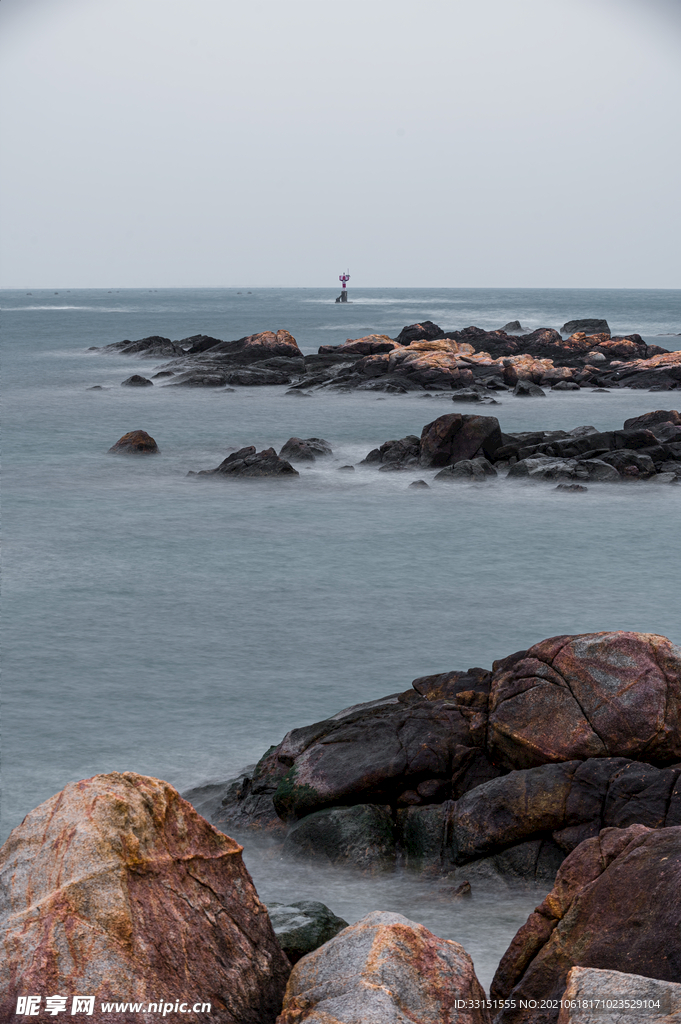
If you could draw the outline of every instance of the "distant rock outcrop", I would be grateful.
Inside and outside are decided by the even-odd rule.
[[[610,335],[611,332],[607,320],[595,318],[585,318],[568,321],[561,328],[562,333],[571,335],[577,332],[584,332],[590,334],[599,334],[603,333]]]

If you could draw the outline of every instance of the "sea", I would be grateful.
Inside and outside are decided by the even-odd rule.
[[[491,330],[517,319],[529,330],[581,317],[606,317],[614,334],[636,333],[670,349],[681,349],[681,290],[351,289],[348,304],[337,304],[333,289],[37,289],[0,292],[3,334],[3,562],[2,839],[33,808],[70,782],[100,773],[129,770],[165,779],[181,790],[231,778],[294,727],[320,720],[347,706],[406,689],[416,676],[483,665],[552,635],[618,629],[655,632],[681,643],[680,531],[681,487],[646,485],[592,485],[586,493],[560,493],[551,485],[524,486],[507,482],[409,489],[414,477],[432,480],[433,472],[383,474],[357,463],[382,441],[420,433],[425,424],[454,408],[446,395],[318,392],[306,398],[286,395],[286,387],[236,388],[120,387],[133,372],[151,376],[163,363],[89,349],[158,334],[176,341],[201,332],[225,340],[280,327],[291,332],[305,353],[369,333],[397,334],[405,325],[430,318],[446,330],[474,325]],[[379,878],[282,862],[245,838],[245,860],[265,903],[317,897],[350,922],[373,910],[394,910],[467,947],[485,987],[516,929],[545,893],[532,887],[476,882],[471,899],[453,901],[440,884],[398,872]],[[681,393],[582,390],[529,399],[503,394],[493,409],[504,431],[620,427],[626,418],[658,408],[680,407]],[[190,477],[188,471],[214,468],[231,451],[246,445],[279,448],[290,436],[325,438],[334,455],[306,466],[294,480],[230,481]],[[143,428],[156,439],[161,454],[146,458],[113,457],[107,450],[124,432]]]

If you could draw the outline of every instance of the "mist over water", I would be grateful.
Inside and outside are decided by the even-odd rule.
[[[2,838],[32,808],[71,781],[112,770],[132,770],[166,779],[181,789],[230,777],[294,727],[318,720],[346,706],[407,688],[417,675],[484,665],[551,635],[612,629],[657,632],[681,643],[678,571],[681,487],[591,485],[585,495],[504,483],[408,490],[409,482],[435,473],[337,472],[389,438],[420,432],[424,424],[454,408],[446,397],[322,393],[306,399],[287,397],[284,389],[120,388],[131,373],[153,374],[161,363],[87,351],[88,346],[158,334],[177,340],[200,332],[227,340],[265,329],[288,328],[305,351],[370,332],[392,334],[413,321],[430,318],[446,329],[476,325],[494,329],[517,317],[525,327],[554,326],[578,316],[606,316],[614,332],[637,331],[648,338],[681,332],[681,292],[392,290],[351,292],[352,303],[341,307],[323,290],[212,290],[2,293],[5,345],[3,807]],[[379,881],[282,866],[247,846],[247,861],[263,899],[321,898],[350,921],[373,909],[395,909],[466,945],[486,985],[507,942],[542,894],[476,891],[471,902],[453,904],[428,883],[397,877]],[[657,408],[678,408],[680,395],[634,391],[555,393],[528,402],[505,394],[492,409],[504,430],[620,427],[625,418]],[[230,450],[248,444],[279,447],[292,435],[325,437],[335,452],[288,481],[227,481],[188,479],[187,471],[215,467]],[[106,451],[124,432],[144,428],[159,442],[159,457],[115,458]],[[669,349],[681,347],[681,338],[655,339]]]

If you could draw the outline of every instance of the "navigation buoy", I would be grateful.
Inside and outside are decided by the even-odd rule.
[[[339,275],[339,279],[342,284],[342,291],[340,295],[334,300],[338,303],[343,302],[348,302],[347,293],[347,282],[350,278],[349,272],[347,271],[343,274]]]

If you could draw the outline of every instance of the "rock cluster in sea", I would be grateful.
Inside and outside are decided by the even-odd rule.
[[[530,880],[553,886],[513,939],[485,996],[466,950],[398,914],[376,910],[349,927],[321,903],[303,898],[268,909],[261,903],[241,859],[242,846],[207,821],[167,783],[128,772],[97,776],[69,786],[26,816],[0,851],[0,1018],[9,1020],[24,993],[92,993],[96,1024],[111,1018],[102,1001],[153,1003],[170,1022],[185,1019],[174,1005],[211,1002],[211,1018],[223,1024],[339,1024],[380,1020],[382,1024],[594,1024],[587,997],[654,1000],[661,1011],[645,1019],[678,1024],[681,1008],[681,648],[654,634],[609,632],[553,637],[482,668],[418,678],[410,690],[346,709],[325,721],[295,729],[264,755],[255,770],[211,792],[216,826],[279,844],[282,872],[289,856],[373,872],[393,870],[444,875],[455,896],[492,878]],[[198,803],[206,793],[187,794]]]
[[[630,387],[664,391],[681,389],[681,352],[670,352],[656,345],[649,345],[637,334],[612,338],[605,321],[569,321],[564,328],[575,328],[568,338],[552,328],[541,328],[523,335],[503,329],[489,332],[474,326],[448,333],[430,321],[406,326],[394,340],[386,335],[371,334],[337,346],[321,345],[317,354],[303,355],[291,334],[285,330],[267,331],[228,342],[198,334],[177,342],[157,336],[105,346],[104,350],[157,359],[172,359],[160,373],[174,377],[167,386],[225,386],[290,385],[295,391],[330,387],[345,390],[403,392],[466,391],[471,400],[492,399],[496,392],[515,389],[517,394],[533,393],[521,385],[562,389],[588,387]],[[123,383],[145,385],[152,382],[136,375]]]

